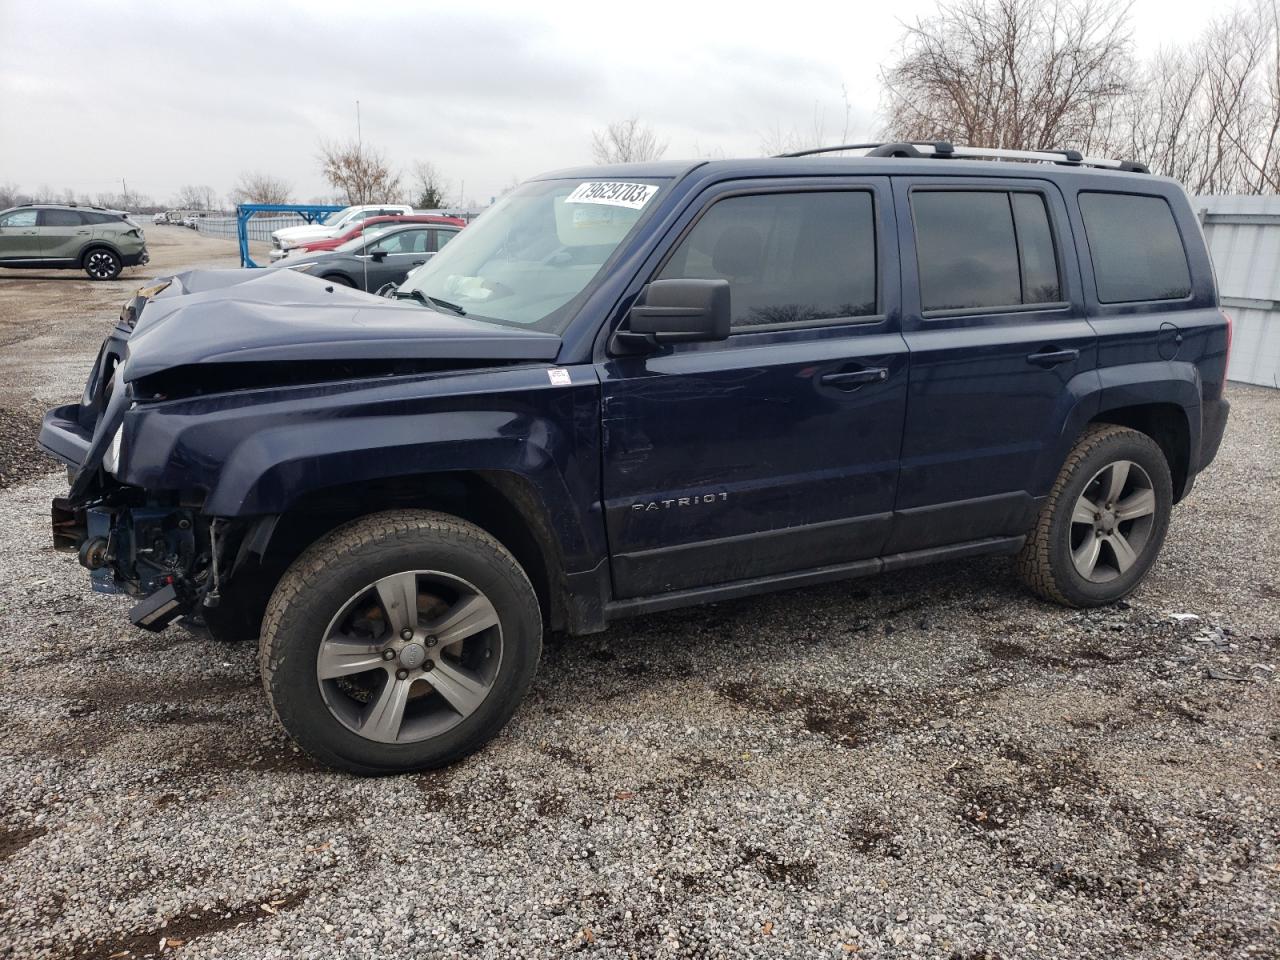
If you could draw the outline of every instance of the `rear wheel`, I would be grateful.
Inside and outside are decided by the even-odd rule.
[[[111,250],[104,248],[96,248],[90,250],[84,257],[83,266],[88,276],[94,280],[112,280],[118,277],[123,267],[120,257]]]
[[[1103,424],[1090,427],[1072,450],[1017,560],[1019,575],[1033,591],[1045,598],[1079,608],[1112,603],[1133,591],[1154,564],[1167,532],[1172,506],[1172,483],[1168,464],[1159,446],[1148,436],[1130,428]]]
[[[485,531],[455,518],[422,510],[375,514],[342,526],[307,550],[287,571],[272,596],[263,621],[260,657],[264,685],[278,718],[300,746],[323,763],[361,774],[379,774],[442,766],[475,751],[499,731],[523,698],[533,678],[541,647],[541,617],[534,590],[511,554]]]

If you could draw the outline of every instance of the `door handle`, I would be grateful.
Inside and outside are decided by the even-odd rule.
[[[424,259],[422,260],[418,260],[412,261],[412,266],[416,266],[424,264],[427,261]]]
[[[89,235],[92,231],[84,230],[79,230],[75,232],[78,235]]]
[[[1044,367],[1050,367],[1064,363],[1076,361],[1079,357],[1079,349],[1063,349],[1059,350],[1045,350],[1027,355],[1027,362]]]
[[[868,383],[884,381],[888,376],[888,369],[883,367],[873,367],[850,371],[846,371],[824,374],[819,379],[820,384],[832,386],[845,390],[851,390]]]

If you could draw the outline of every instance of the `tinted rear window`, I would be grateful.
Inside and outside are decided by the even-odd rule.
[[[1026,193],[1012,193],[1010,199],[1015,223],[1021,272],[1022,300],[1023,304],[1058,302],[1061,298],[1057,261],[1044,198],[1038,194]]]
[[[1079,197],[1099,299],[1103,303],[1180,299],[1190,294],[1189,266],[1178,229],[1167,201],[1159,197],[1125,194],[1082,192]]]
[[[1021,286],[1012,213],[1007,193],[975,191],[919,191],[912,194],[911,201],[916,233],[922,305],[925,311],[1004,306],[1021,303]]]
[[[57,209],[46,209],[41,212],[41,224],[45,227],[81,226],[84,222],[81,214],[76,211]]]

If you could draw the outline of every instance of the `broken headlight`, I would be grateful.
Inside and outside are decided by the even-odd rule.
[[[102,465],[106,472],[115,476],[119,469],[123,437],[123,423],[114,435],[103,457]]]

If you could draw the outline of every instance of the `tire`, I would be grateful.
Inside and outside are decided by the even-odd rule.
[[[354,287],[355,285],[350,279],[343,275],[337,274],[326,275],[321,278],[325,281],[348,287]]]
[[[412,510],[372,514],[341,526],[307,549],[287,570],[273,592],[263,620],[260,648],[261,677],[276,717],[302,749],[322,763],[360,775],[377,775],[440,767],[476,751],[500,731],[529,690],[541,651],[542,620],[536,595],[526,575],[508,550],[482,529],[446,514]],[[412,597],[413,610],[397,598]]]
[[[1117,425],[1095,424],[1083,433],[1068,457],[1015,563],[1022,582],[1040,597],[1073,607],[1093,607],[1112,603],[1133,592],[1156,561],[1167,532],[1172,506],[1172,480],[1166,457],[1153,439],[1138,431]]]
[[[82,266],[89,277],[94,281],[113,280],[119,276],[123,268],[122,260],[114,251],[103,247],[95,247],[86,252],[82,261]]]

